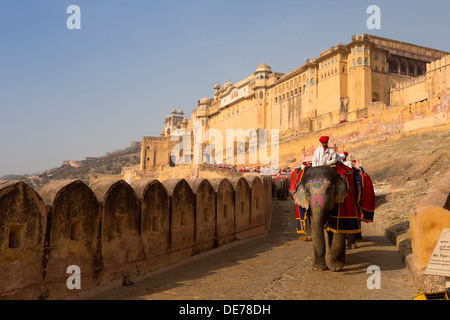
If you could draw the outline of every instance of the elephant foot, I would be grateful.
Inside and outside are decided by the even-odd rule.
[[[327,265],[320,263],[313,263],[312,270],[317,271],[323,271],[328,270],[328,269]]]
[[[334,272],[337,272],[342,270],[344,263],[343,261],[333,260],[331,260],[328,265],[329,269]]]
[[[348,243],[347,245],[347,249],[356,249],[358,247],[356,243]]]

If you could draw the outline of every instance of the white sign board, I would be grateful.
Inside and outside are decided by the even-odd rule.
[[[442,232],[438,241],[436,245],[430,260],[424,272],[426,274],[450,277],[450,228],[445,228]]]

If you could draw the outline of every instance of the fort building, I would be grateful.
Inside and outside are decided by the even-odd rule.
[[[351,122],[366,117],[369,113],[369,109],[376,107],[386,110],[394,106],[399,106],[426,101],[428,108],[438,104],[447,111],[449,84],[448,78],[450,57],[448,52],[413,44],[366,34],[353,35],[348,44],[337,44],[319,53],[319,57],[307,59],[304,64],[287,73],[274,72],[265,62],[258,66],[255,71],[247,77],[235,83],[228,81],[222,85],[215,83],[211,98],[205,97],[198,101],[197,106],[192,112],[189,120],[175,110],[166,119],[165,127],[160,137],[144,137],[141,143],[142,152],[140,169],[144,172],[151,170],[158,166],[170,163],[170,151],[179,141],[170,138],[175,129],[179,129],[178,134],[193,134],[195,125],[201,124],[201,133],[205,135],[210,129],[218,130],[225,138],[227,129],[257,130],[265,129],[269,132],[273,129],[279,129],[280,140],[293,133],[304,134],[331,127],[343,121]],[[226,158],[227,152],[225,142],[221,145],[215,145],[216,151],[222,147]],[[206,146],[210,142],[207,135],[203,137]]]

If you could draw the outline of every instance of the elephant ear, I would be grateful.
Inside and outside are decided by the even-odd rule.
[[[294,195],[294,201],[296,205],[300,206],[306,210],[308,210],[309,206],[309,204],[308,199],[307,199],[305,190],[302,184],[300,183],[298,186],[296,191]]]
[[[347,197],[349,192],[349,185],[346,177],[341,174],[338,174],[338,179],[336,183],[335,199],[335,203],[343,203]]]

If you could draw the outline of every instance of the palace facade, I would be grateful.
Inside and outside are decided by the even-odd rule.
[[[234,83],[230,81],[223,84],[215,83],[211,96],[202,98],[192,112],[191,119],[184,118],[174,110],[167,118],[165,127],[158,138],[144,137],[141,143],[142,152],[140,170],[144,172],[162,164],[170,164],[170,154],[166,152],[179,143],[170,139],[175,130],[180,129],[182,133],[193,134],[195,120],[201,124],[203,134],[210,129],[218,129],[225,138],[227,129],[242,129],[246,131],[252,129],[279,129],[281,139],[291,133],[302,134],[319,130],[344,122],[350,122],[367,116],[369,108],[374,105],[382,105],[387,108],[425,100],[440,99],[448,99],[450,53],[440,50],[366,34],[353,35],[349,44],[337,44],[319,54],[318,58],[310,58],[301,66],[285,74],[271,70],[270,66],[264,63],[258,66],[255,71],[246,78]],[[431,64],[438,62],[444,66],[439,72],[439,79],[433,79],[437,76]]]

